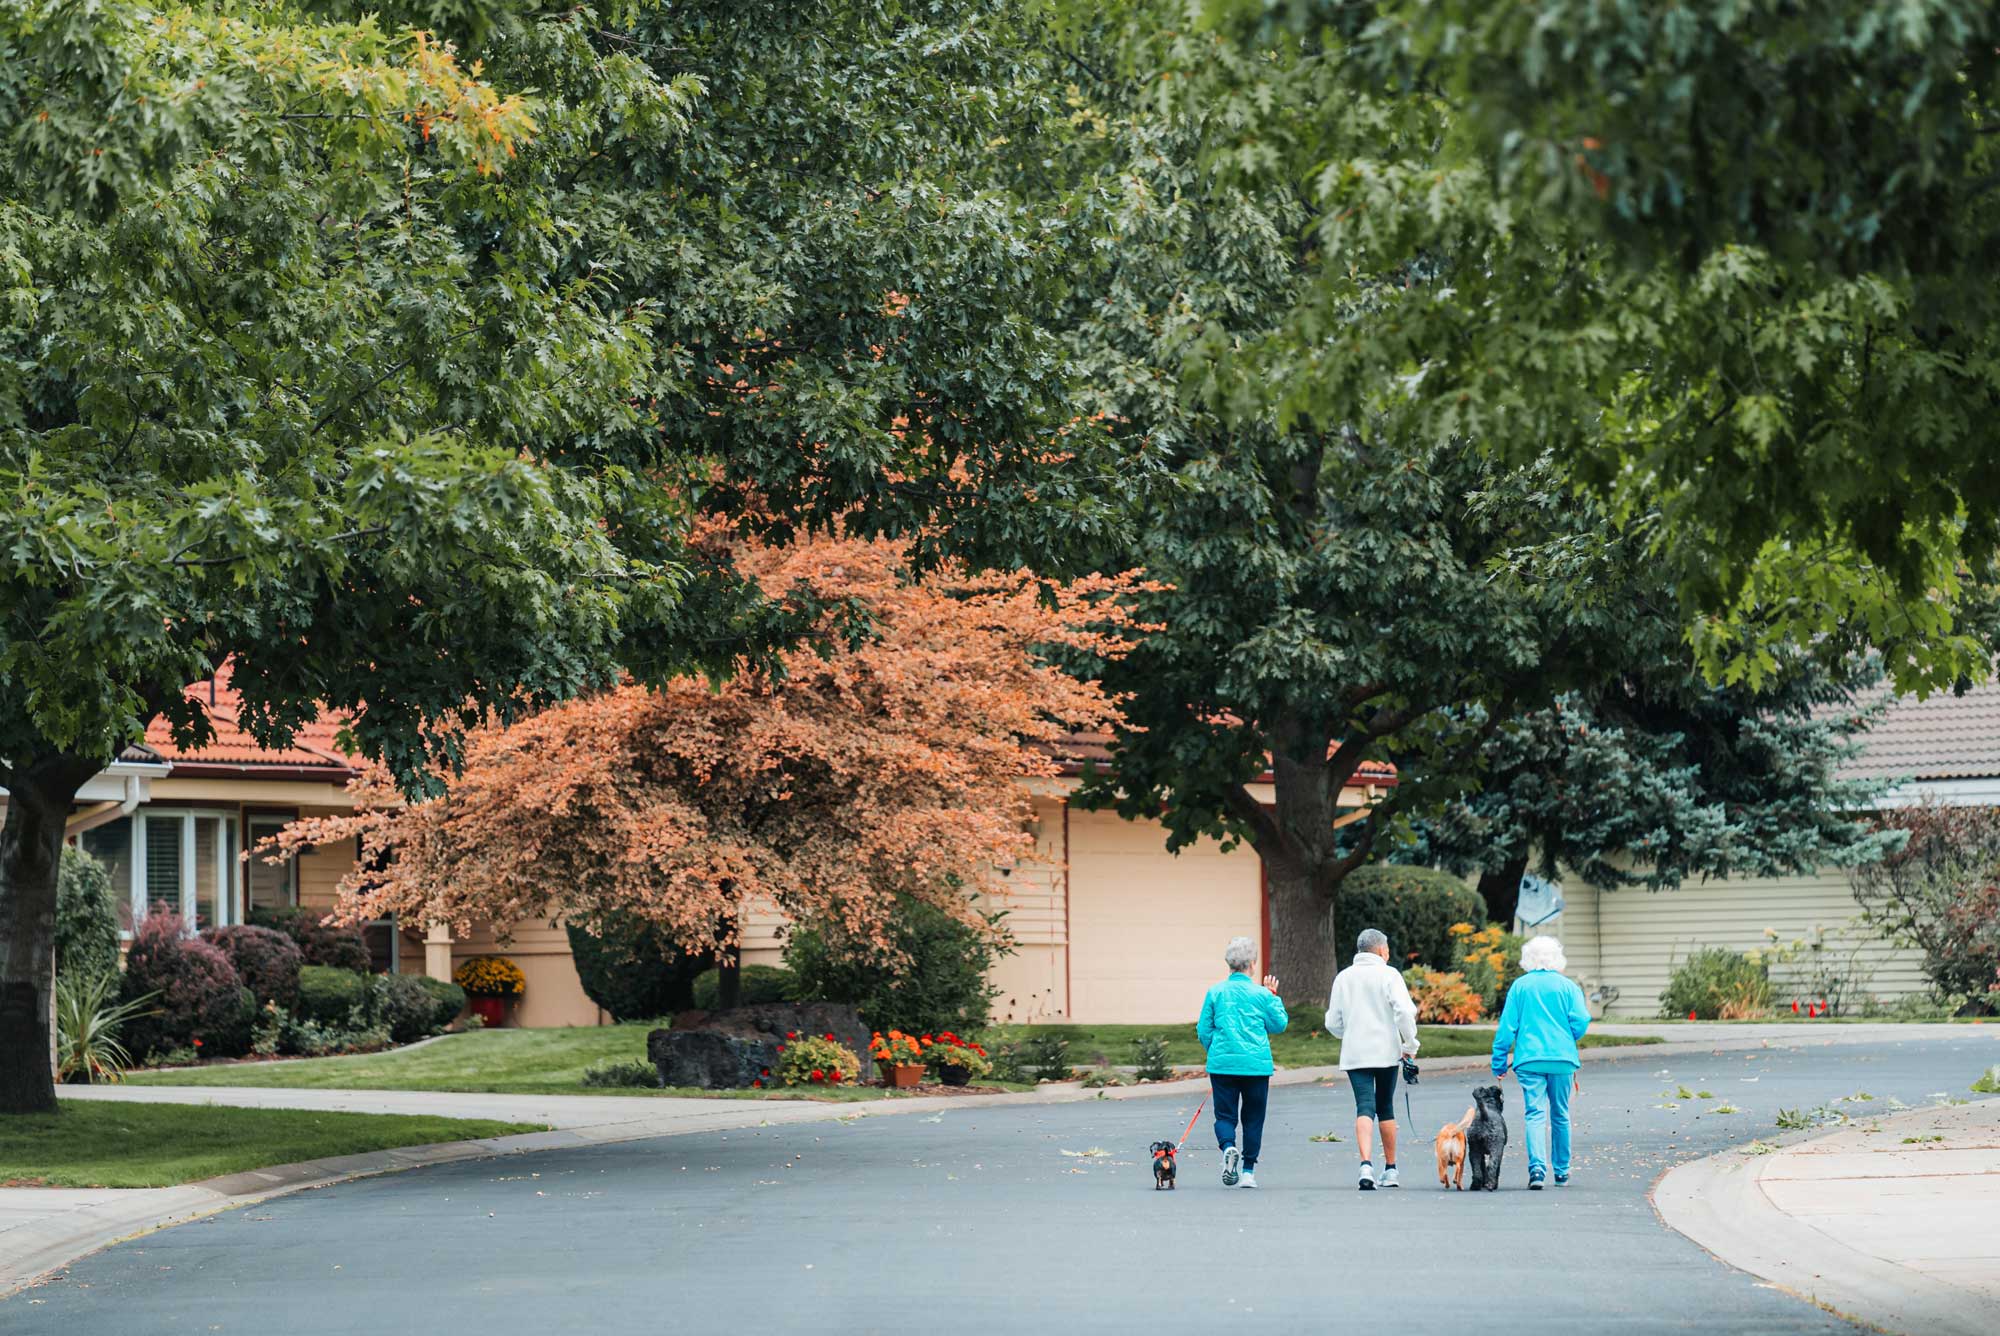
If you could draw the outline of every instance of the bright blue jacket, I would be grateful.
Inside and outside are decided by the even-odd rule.
[[[1554,970],[1535,970],[1524,974],[1510,986],[1493,1043],[1491,1066],[1496,1077],[1507,1070],[1510,1056],[1516,1069],[1533,1064],[1563,1064],[1573,1068],[1580,1064],[1576,1042],[1589,1028],[1588,1008],[1580,986]]]
[[[1281,999],[1240,972],[1207,990],[1197,1027],[1197,1039],[1207,1051],[1207,1071],[1218,1075],[1267,1076],[1275,1071],[1268,1036],[1285,1031],[1289,1018]]]

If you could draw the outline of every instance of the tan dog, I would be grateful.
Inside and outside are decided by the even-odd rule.
[[[1435,1148],[1439,1183],[1449,1189],[1455,1187],[1462,1191],[1467,1148],[1467,1131],[1476,1114],[1476,1108],[1469,1108],[1463,1119],[1455,1123],[1446,1124],[1436,1135]]]

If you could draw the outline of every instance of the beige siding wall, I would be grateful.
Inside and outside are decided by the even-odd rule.
[[[1651,1018],[1658,1015],[1659,998],[1675,963],[1703,945],[1746,950],[1767,946],[1766,928],[1775,929],[1782,943],[1808,936],[1816,926],[1829,933],[1829,954],[1847,949],[1832,934],[1842,928],[1863,945],[1857,957],[1859,970],[1870,976],[1863,990],[1886,1002],[1927,988],[1919,953],[1895,947],[1856,924],[1858,909],[1844,871],[1831,869],[1812,875],[1776,878],[1729,878],[1658,892],[1630,888],[1603,893],[1583,886],[1565,889],[1566,910],[1552,930],[1563,939],[1573,975],[1588,987],[1600,983],[1617,987],[1619,994],[1606,1013],[1615,1018]],[[1805,981],[1780,969],[1774,972],[1781,1004],[1805,995]]]

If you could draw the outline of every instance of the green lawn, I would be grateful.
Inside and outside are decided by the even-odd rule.
[[[438,1117],[65,1100],[57,1114],[0,1118],[0,1182],[20,1186],[137,1188],[169,1186],[279,1164],[414,1145],[493,1137],[545,1130],[541,1125]]]
[[[909,1096],[910,1092],[891,1092],[878,1087],[826,1087],[733,1091],[633,1088],[586,1088],[580,1084],[584,1069],[607,1059],[644,1060],[649,1023],[601,1027],[484,1030],[454,1035],[412,1050],[278,1063],[242,1063],[135,1074],[128,1079],[137,1084],[338,1089],[414,1090],[534,1094],[671,1096],[730,1098],[788,1098],[855,1101]]]
[[[1168,1040],[1168,1061],[1178,1064],[1197,1064],[1205,1060],[1192,1023],[1176,1026],[1119,1025],[1080,1026],[1054,1025],[995,1027],[987,1043],[1025,1040],[1044,1033],[1063,1034],[1070,1039],[1069,1060],[1075,1065],[1089,1065],[1105,1060],[1117,1065],[1133,1062],[1132,1041],[1145,1035],[1164,1035]],[[1314,1028],[1294,1024],[1287,1032],[1271,1037],[1273,1056],[1280,1066],[1293,1068],[1336,1064],[1339,1059],[1339,1041]],[[1474,1055],[1491,1052],[1492,1028],[1424,1026],[1418,1028],[1421,1045],[1418,1062],[1428,1058]],[[1587,1035],[1581,1044],[1586,1047],[1659,1043],[1657,1038]]]

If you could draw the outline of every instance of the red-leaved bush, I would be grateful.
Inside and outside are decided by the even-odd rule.
[[[127,1000],[152,994],[146,1005],[149,1013],[129,1021],[121,1040],[134,1056],[160,1054],[181,1047],[194,1047],[205,1057],[239,1056],[249,1051],[256,1004],[229,960],[216,946],[187,935],[180,915],[155,913],[140,922],[127,958],[123,993]]]
[[[201,940],[219,949],[234,967],[242,984],[250,989],[258,1006],[273,1002],[289,1011],[296,1010],[299,993],[299,973],[304,962],[300,948],[288,935],[270,928],[246,925],[204,928]]]

